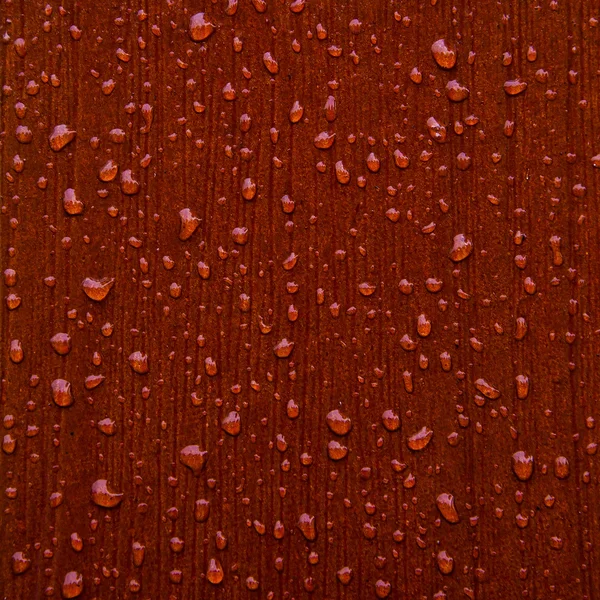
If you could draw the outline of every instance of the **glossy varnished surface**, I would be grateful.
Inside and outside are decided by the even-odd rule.
[[[1,0],[0,125],[1,404],[3,417],[0,586],[2,598],[285,599],[598,598],[598,333],[600,236],[598,227],[600,14],[597,4],[580,0],[473,2],[283,1],[51,2]]]

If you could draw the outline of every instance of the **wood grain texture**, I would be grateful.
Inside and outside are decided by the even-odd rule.
[[[597,442],[599,379],[599,132],[600,12],[597,3],[580,0],[472,2],[273,0],[96,2],[1,0],[0,72],[1,403],[3,417],[0,590],[1,598],[188,599],[536,598],[599,599]]]

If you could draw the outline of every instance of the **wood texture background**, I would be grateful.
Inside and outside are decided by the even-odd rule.
[[[600,598],[598,473],[596,455],[599,382],[599,131],[600,7],[594,1],[305,1],[234,1],[49,2],[3,0],[0,7],[1,151],[1,395],[3,431],[0,590],[5,599],[52,597],[175,599],[535,598]],[[214,28],[203,42],[191,39],[190,18],[200,12]],[[351,420],[351,431],[341,437],[329,428],[326,416],[335,409]],[[189,445],[207,453],[205,466],[195,474],[180,453]],[[60,407],[53,401],[52,381],[70,382],[73,404]],[[455,55],[455,67],[443,69],[431,49],[441,38]],[[454,238],[462,233],[473,251],[458,263],[449,258]],[[409,448],[408,439],[426,426],[434,435],[422,451]],[[56,151],[50,141],[61,124],[76,136]],[[445,88],[452,80],[469,90],[467,99],[453,102]],[[308,540],[298,524],[304,514],[314,518],[315,540]],[[232,410],[239,414],[240,434],[234,437],[223,429]],[[519,451],[533,458],[532,476],[512,458]],[[436,505],[441,494],[452,494],[457,515]],[[197,229],[182,241],[180,210]],[[197,500],[210,502],[209,518],[198,521]],[[335,134],[330,148],[317,148],[320,133]],[[339,160],[351,176],[346,184],[335,175]],[[147,374],[132,358],[136,351],[147,357]],[[389,412],[396,414],[400,429],[388,432]],[[93,300],[104,294],[102,279],[115,279],[105,299]],[[115,178],[105,169],[109,159],[119,168]],[[108,493],[92,493],[106,479]],[[528,87],[511,96],[519,79]]]

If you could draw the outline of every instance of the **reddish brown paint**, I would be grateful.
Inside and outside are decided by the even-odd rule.
[[[599,6],[583,0],[527,2],[345,2],[252,0],[241,2],[33,2],[2,0],[1,61],[1,340],[3,441],[1,597],[164,598],[599,598],[597,473],[599,242],[598,182]]]

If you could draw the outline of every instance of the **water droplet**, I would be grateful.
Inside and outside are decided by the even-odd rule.
[[[215,31],[215,25],[206,19],[205,13],[196,13],[190,17],[189,26],[189,33],[192,40],[198,42],[204,41],[206,39]]]
[[[227,433],[232,436],[236,436],[240,434],[241,428],[241,421],[239,413],[236,411],[232,411],[222,420],[221,425],[222,429]]]
[[[375,173],[379,171],[380,169],[380,161],[377,157],[372,151],[368,156],[367,159],[367,167],[371,172]]]
[[[512,465],[513,471],[519,480],[526,481],[530,479],[533,473],[534,465],[534,460],[533,456],[527,454],[523,451],[518,451],[513,454],[512,459]]]
[[[56,405],[64,408],[72,405],[74,401],[71,390],[71,383],[63,379],[55,379],[51,384],[52,398]]]
[[[263,63],[269,73],[273,75],[277,74],[279,71],[279,66],[277,62],[270,52],[265,52],[263,56]]]
[[[208,452],[201,450],[198,445],[189,445],[180,450],[180,462],[185,466],[192,470],[192,471],[195,476],[199,476],[205,467],[208,459]]]
[[[412,435],[408,438],[407,443],[408,447],[412,450],[418,451],[422,450],[427,447],[431,440],[433,436],[433,430],[429,429],[428,427],[424,426],[419,431]]]
[[[501,392],[488,383],[485,379],[480,378],[476,380],[475,385],[478,391],[482,393],[486,398],[492,399],[496,399],[500,397]]]
[[[326,118],[328,122],[332,122],[336,120],[337,114],[337,104],[336,100],[334,96],[330,95],[328,97],[324,107],[324,113]]]
[[[225,10],[225,14],[229,16],[232,16],[236,14],[238,8],[238,4],[239,4],[238,0],[228,0],[227,6]]]
[[[62,594],[63,598],[68,599],[76,598],[82,593],[84,588],[83,575],[75,571],[70,571],[65,575],[62,586]]]
[[[362,282],[364,283],[360,283],[358,287],[361,294],[362,295],[367,297],[372,295],[375,291],[376,290],[376,286],[375,285],[368,282]]]
[[[424,314],[420,314],[417,319],[417,332],[419,336],[424,337],[428,337],[431,332],[431,322]]]
[[[15,575],[19,575],[24,573],[30,569],[31,565],[31,559],[23,552],[19,551],[12,554],[12,570]]]
[[[71,337],[66,333],[57,333],[52,337],[50,341],[52,347],[57,354],[61,355],[65,355],[69,353],[71,349]]]
[[[245,178],[242,184],[242,195],[244,199],[249,201],[253,200],[256,194],[257,187],[255,182],[250,178]]]
[[[563,456],[558,456],[555,460],[554,466],[554,470],[555,476],[559,479],[565,479],[569,477],[570,471],[570,467],[569,462],[567,458]]]
[[[504,89],[507,94],[511,96],[515,96],[522,93],[527,89],[528,85],[527,83],[519,78],[513,80],[509,80],[504,83]]]
[[[409,167],[410,161],[408,157],[398,149],[394,151],[394,162],[398,168],[405,169]]]
[[[148,358],[146,353],[140,351],[136,351],[129,355],[129,363],[133,371],[139,374],[145,374],[149,372]]]
[[[248,241],[249,231],[247,227],[235,227],[232,232],[232,238],[234,242],[239,245],[245,245]]]
[[[274,350],[275,355],[279,358],[286,358],[290,356],[294,347],[294,342],[290,342],[284,338],[279,342],[275,345]]]
[[[210,501],[203,499],[199,499],[195,501],[194,518],[197,522],[204,522],[208,520],[210,513]]]
[[[197,265],[197,268],[199,276],[204,280],[208,280],[210,276],[210,266],[204,262],[203,261],[199,261]]]
[[[109,418],[106,418],[99,421],[97,425],[98,429],[104,434],[108,436],[113,436],[116,432],[116,424],[114,420]]]
[[[438,568],[443,575],[449,575],[453,572],[454,568],[454,560],[445,550],[441,550],[437,555],[437,562]]]
[[[452,69],[456,63],[456,51],[448,45],[445,39],[439,39],[433,43],[431,49],[434,60],[442,69]]]
[[[92,484],[91,493],[92,501],[98,506],[105,508],[115,508],[122,502],[124,495],[123,493],[115,493],[109,490],[107,480],[103,479],[99,479]]]
[[[139,542],[135,541],[132,544],[132,552],[133,562],[136,567],[138,567],[142,565],[144,561],[145,555],[145,546]]]
[[[352,422],[350,418],[343,415],[339,410],[336,409],[329,412],[326,418],[327,424],[332,432],[338,435],[342,436],[347,435],[350,431],[352,427]]]
[[[57,152],[61,150],[75,138],[76,134],[75,130],[70,129],[67,125],[63,124],[55,126],[49,137],[49,143],[52,150]]]
[[[110,182],[114,180],[118,172],[118,165],[113,159],[109,159],[100,170],[98,175],[100,180],[104,182]]]
[[[179,212],[180,220],[180,227],[179,238],[183,241],[187,240],[191,237],[198,227],[200,222],[199,218],[193,215],[192,211],[188,208],[184,208]]]
[[[120,181],[123,194],[128,195],[135,195],[139,192],[140,188],[140,184],[134,177],[131,169],[127,169],[122,172]]]
[[[317,538],[317,533],[315,523],[315,517],[311,516],[306,513],[300,515],[298,522],[298,527],[308,541],[313,541]]]
[[[334,142],[336,134],[324,131],[317,135],[314,139],[314,144],[316,148],[323,149],[330,149]]]
[[[336,461],[341,460],[347,456],[348,452],[348,448],[337,441],[333,440],[328,443],[328,455],[332,460]]]
[[[4,453],[9,455],[14,453],[15,449],[16,451],[17,439],[11,434],[6,434],[3,439],[2,444],[2,449]]]
[[[350,180],[350,174],[348,170],[344,166],[343,162],[341,160],[336,162],[335,167],[336,177],[339,183],[344,184],[348,184]]]
[[[462,85],[455,80],[452,80],[447,83],[446,88],[446,93],[448,98],[452,101],[456,102],[460,102],[466,100],[469,96],[470,92],[468,88]]]
[[[73,216],[79,215],[83,213],[84,209],[84,205],[82,201],[77,198],[76,194],[74,189],[69,188],[65,190],[63,197],[63,207],[66,213]]]
[[[82,283],[82,286],[85,293],[90,299],[99,302],[105,299],[112,288],[116,279],[112,278],[108,278],[96,279],[87,277]]]
[[[375,584],[375,593],[377,598],[383,599],[388,597],[391,592],[391,585],[389,582],[379,579]]]
[[[520,399],[526,399],[529,393],[530,385],[529,378],[525,375],[518,375],[515,380],[516,384],[517,396]]]
[[[14,364],[18,364],[22,362],[24,358],[24,354],[21,342],[16,339],[12,339],[10,343],[9,355],[10,359]]]
[[[438,496],[436,500],[436,504],[440,512],[444,518],[450,523],[454,524],[459,522],[459,518],[458,513],[455,507],[454,500],[454,495],[447,493],[443,493]]]
[[[342,585],[349,585],[352,579],[353,573],[352,568],[345,566],[338,570],[336,574],[338,579]]]
[[[440,124],[434,117],[430,117],[427,121],[427,125],[430,136],[435,140],[441,143],[445,141],[447,134],[446,127]]]
[[[302,119],[304,112],[304,108],[300,105],[299,101],[296,100],[290,109],[289,118],[292,123],[298,123]]]
[[[450,258],[455,262],[459,262],[467,258],[471,254],[473,247],[472,241],[465,236],[465,234],[459,234],[454,237],[453,243],[453,247],[450,252]]]
[[[391,432],[397,431],[401,425],[400,417],[392,410],[388,409],[383,412],[382,417],[382,422],[385,429]]]

